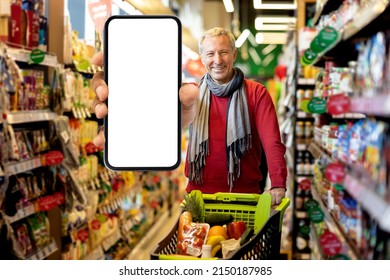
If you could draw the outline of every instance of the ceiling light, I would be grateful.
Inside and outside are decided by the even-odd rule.
[[[294,3],[292,4],[284,4],[280,3],[268,4],[264,4],[263,5],[262,0],[253,0],[253,4],[255,9],[270,10],[282,10],[280,9],[287,10],[295,10],[297,9],[297,5],[296,0],[294,0]]]
[[[251,32],[247,29],[246,29],[244,30],[243,30],[239,37],[237,39],[235,43],[236,47],[236,48],[240,48],[243,44],[245,41],[249,36]]]
[[[223,1],[226,11],[230,13],[234,11],[234,8],[232,0],[223,0]]]
[[[263,66],[267,66],[274,60],[275,56],[272,52],[271,54],[267,55],[263,60]]]
[[[251,31],[250,34],[248,38],[249,41],[253,47],[257,47],[258,45],[256,41],[255,42],[255,38],[253,34],[252,33]]]
[[[256,29],[258,30],[262,30],[279,31],[286,31],[293,28],[293,27],[287,24],[266,24],[262,23],[260,28],[257,28],[260,26],[256,26]]]
[[[271,44],[269,45],[264,48],[263,47],[262,53],[264,56],[268,55],[270,53],[275,50],[275,48],[278,46],[274,45]]]
[[[295,24],[297,20],[295,17],[280,17],[274,16],[276,17],[269,16],[265,17],[261,16],[259,16],[255,18],[255,28],[258,29],[257,27],[261,27],[263,23],[285,23],[290,24],[288,23]]]
[[[255,37],[258,44],[285,44],[287,40],[287,33],[273,32],[258,32]]]
[[[249,54],[256,65],[260,65],[261,63],[261,59],[257,52],[254,48],[249,48],[248,53],[249,51]]]

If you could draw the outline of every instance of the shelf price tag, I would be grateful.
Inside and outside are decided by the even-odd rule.
[[[46,154],[45,159],[45,164],[49,166],[57,165],[61,164],[62,161],[64,157],[63,153],[60,151],[50,151]]]
[[[310,199],[306,201],[304,205],[305,209],[308,210],[314,208],[318,208],[319,206],[318,200],[317,202],[315,199]]]
[[[338,40],[340,35],[339,34],[337,30],[332,27],[328,26],[325,26],[313,40],[310,45],[310,49],[314,52],[316,53],[320,53],[326,50],[336,43]]]
[[[310,113],[310,111],[308,109],[308,105],[310,101],[310,99],[308,98],[306,98],[302,100],[300,106],[300,108],[303,112],[304,110],[305,117],[306,115],[305,113]]]
[[[81,230],[77,231],[76,236],[77,236],[77,240],[81,240],[79,241],[83,242],[87,241],[89,237],[89,233],[87,229],[83,228],[85,229],[79,229]]]
[[[309,209],[308,212],[309,219],[314,223],[321,223],[324,219],[324,214],[320,207],[313,207]]]
[[[317,53],[321,53],[325,48],[325,47],[321,42],[319,36],[317,35],[312,41],[310,45],[310,49],[314,52]]]
[[[311,181],[308,179],[305,179],[301,180],[298,184],[298,188],[299,188],[305,191],[310,190],[312,182],[311,184]]]
[[[91,225],[90,223],[92,229],[95,230],[99,230],[101,227],[101,222],[99,220],[95,219],[91,221]]]
[[[56,192],[55,194],[49,195],[43,197],[38,200],[37,207],[39,211],[47,211],[57,206],[64,204],[65,200],[65,197],[63,193]]]
[[[328,113],[332,115],[343,114],[349,112],[351,102],[349,97],[343,93],[342,94],[338,94],[332,95],[330,96],[326,105]]]
[[[338,237],[335,234],[328,230],[325,230],[323,234],[321,235],[320,239],[320,243],[321,245],[325,255],[330,256],[334,256],[338,254],[341,250],[342,248],[342,244]]]
[[[87,71],[91,64],[90,64],[89,60],[85,59],[80,59],[79,61],[75,61],[76,66],[77,70],[82,71],[80,72],[84,72]]]
[[[307,106],[309,112],[311,113],[318,114],[322,114],[326,112],[326,102],[324,99],[317,97],[313,97],[309,102]]]
[[[344,165],[338,162],[335,162],[328,164],[325,169],[325,175],[326,179],[333,183],[343,184],[343,182],[345,178],[346,173]]]
[[[310,230],[311,230],[310,227],[311,226],[303,225],[301,226],[300,226],[298,230],[301,235],[304,236],[309,236]]]
[[[310,49],[307,49],[301,57],[300,61],[303,66],[307,66],[312,64],[317,58],[318,54],[314,52],[314,51],[309,48]]]
[[[31,51],[30,56],[30,60],[32,63],[39,64],[43,62],[45,58],[45,52],[39,49],[35,49]]]

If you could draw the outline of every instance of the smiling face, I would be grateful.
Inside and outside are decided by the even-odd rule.
[[[236,59],[237,53],[236,49],[232,47],[232,42],[227,35],[219,35],[217,36],[205,37],[201,44],[201,56],[202,62],[210,75],[215,82],[222,84],[229,82],[233,76],[233,65]]]

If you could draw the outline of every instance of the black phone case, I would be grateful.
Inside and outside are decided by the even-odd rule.
[[[128,19],[133,20],[139,20],[141,25],[142,20],[161,18],[170,19],[176,21],[178,28],[178,54],[177,77],[178,81],[177,96],[178,120],[177,127],[178,131],[177,148],[177,161],[171,166],[114,166],[109,162],[108,153],[109,153],[108,146],[110,139],[108,122],[109,114],[104,118],[104,133],[106,141],[104,151],[104,163],[107,168],[116,171],[167,171],[176,169],[180,165],[181,161],[181,106],[178,93],[181,85],[182,73],[182,26],[180,20],[176,16],[170,15],[116,15],[109,17],[105,23],[103,36],[104,40],[104,51],[106,52],[110,46],[108,40],[108,25],[114,20],[124,20]],[[108,86],[108,57],[105,52],[104,59],[104,78]],[[108,109],[109,107],[109,96],[106,102]],[[156,48],[158,48],[158,41],[156,44]],[[146,154],[149,151],[145,151]]]

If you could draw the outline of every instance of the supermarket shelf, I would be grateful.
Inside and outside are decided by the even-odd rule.
[[[307,85],[314,86],[315,84],[315,79],[301,78],[299,78],[298,81],[297,85],[298,84],[300,86]]]
[[[172,210],[172,215],[170,218],[168,211],[165,211],[147,232],[128,255],[126,256],[125,260],[139,260],[143,259],[146,260],[150,259],[150,253],[154,250],[157,245],[172,229],[177,222],[181,213],[179,204],[175,204]]]
[[[42,166],[42,161],[41,157],[37,157],[30,159],[19,162],[13,163],[8,163],[4,165],[4,169],[5,173],[9,176],[12,175],[16,175],[16,174],[25,172]]]
[[[11,47],[10,46],[6,46],[7,54],[16,61],[28,63],[32,63],[30,59],[30,57],[31,51],[29,50]],[[38,65],[42,65],[52,67],[57,67],[59,64],[57,58],[57,56],[46,52],[44,60]]]
[[[387,117],[390,116],[390,95],[385,93],[369,97],[360,97],[351,99],[350,110],[352,112],[358,112],[370,115],[381,116]]]
[[[302,148],[306,150],[310,144],[313,140],[312,136],[307,138],[303,137],[304,138],[296,138],[296,149],[297,147],[297,150],[299,145],[301,149]]]
[[[33,122],[46,121],[54,120],[57,118],[57,114],[53,112],[46,110],[39,110],[35,111],[31,111],[11,112],[7,113],[7,122],[10,124],[16,124]]]
[[[335,119],[343,119],[356,120],[361,119],[367,117],[363,114],[359,113],[346,113],[344,114],[332,115],[332,118]]]
[[[343,33],[343,40],[347,40],[353,36],[369,24],[379,16],[385,11],[390,2],[389,0],[375,0],[377,1],[372,1],[371,5],[369,5],[360,10],[352,22],[347,25]]]
[[[312,20],[313,25],[316,25],[323,14],[324,15],[328,14],[331,12],[339,8],[341,4],[341,1],[337,0],[318,0],[320,1],[317,1],[321,3],[317,4],[317,10]]]
[[[287,163],[293,163],[294,161],[294,156],[292,151],[290,150],[292,149],[287,149],[286,154],[286,159]],[[295,168],[293,167],[295,166],[291,165],[292,168]]]
[[[349,194],[362,204],[363,209],[369,213],[374,219],[378,221],[382,229],[390,233],[390,203],[388,202],[374,190],[376,183],[365,175],[365,172],[353,166],[346,164],[348,171],[343,184]],[[309,150],[315,158],[320,159],[324,166],[325,166],[333,161],[331,157],[319,147],[319,145],[314,142],[310,145]],[[359,179],[355,174],[359,174]]]
[[[325,166],[329,164],[333,161],[331,157],[325,152],[320,147],[316,142],[312,142],[307,150],[317,159]]]
[[[58,250],[58,247],[54,239],[52,239],[50,243],[42,248],[40,248],[35,252],[27,256],[26,257],[27,260],[42,260],[46,258]]]
[[[361,203],[364,210],[369,213],[371,217],[377,220],[383,230],[390,232],[390,204],[381,196],[372,189],[372,184],[367,183],[360,178],[358,179],[350,174],[347,174],[344,182],[344,186],[351,196]]]
[[[322,52],[318,53],[317,58],[308,66],[320,66],[320,63],[323,62],[326,57],[329,56],[330,51],[331,51],[337,47],[343,40],[343,31],[341,30],[338,38],[334,43],[329,46],[324,50]]]
[[[314,115],[310,113],[307,113],[303,111],[298,111],[297,113],[297,117],[300,118],[314,118]]]
[[[298,173],[297,175],[296,173],[296,178],[297,180],[307,178],[309,177],[310,178],[314,176],[314,174],[310,173],[305,174],[303,173]]]
[[[297,143],[296,146],[296,150],[299,151],[306,151],[308,149],[309,145],[305,143]]]
[[[31,205],[24,207],[18,210],[14,216],[7,216],[7,219],[9,223],[13,223],[17,221],[27,217],[35,213],[36,213],[36,211],[34,205]]]
[[[302,253],[298,252],[293,255],[295,255],[295,259],[302,260],[310,260],[311,258],[311,254],[309,253]]]
[[[307,211],[300,210],[296,210],[295,213],[296,218],[300,219],[304,219],[308,218],[308,214]]]
[[[96,248],[89,253],[84,257],[81,259],[86,260],[104,260],[105,258],[105,256],[103,250],[101,246],[97,246]]]
[[[113,232],[105,238],[91,251],[85,256],[81,259],[86,260],[104,260],[105,256],[104,251],[108,250],[118,242],[122,237],[119,228]]]
[[[342,43],[346,42],[359,32],[365,28],[369,25],[380,16],[385,13],[384,12],[389,6],[390,0],[380,0],[376,1],[372,1],[372,3],[363,9],[360,10],[354,20],[347,24],[343,29],[339,30],[340,35],[337,41],[322,52],[318,54],[317,59],[310,65],[319,65],[329,56],[333,56],[338,55],[339,57],[341,53],[345,53],[346,49],[341,47],[339,52],[338,48]],[[334,1],[329,0],[326,2],[338,2],[334,0]],[[332,55],[329,54],[332,50]]]
[[[120,232],[119,229],[118,229],[113,232],[113,233],[103,240],[102,244],[101,245],[103,250],[106,251],[107,251],[121,239],[121,237],[122,237]]]
[[[329,211],[327,207],[318,193],[317,189],[314,187],[312,187],[311,190],[313,197],[318,203],[324,214],[324,220],[327,226],[330,231],[337,235],[343,245],[344,252],[343,253],[348,255],[352,259],[359,259],[358,251],[352,240],[348,237],[342,229],[337,220],[335,220],[333,215]],[[318,240],[318,247],[320,245]],[[315,237],[320,238],[315,236]]]
[[[320,243],[318,236],[317,236],[315,227],[312,222],[311,224],[310,227],[310,235],[309,233],[310,240],[309,238],[310,242],[311,255],[312,259],[319,260],[323,260],[326,258],[321,246]]]

